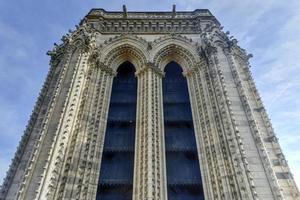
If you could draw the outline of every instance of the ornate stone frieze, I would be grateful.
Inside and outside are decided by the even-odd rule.
[[[107,34],[124,33],[138,33],[142,34],[147,33],[171,33],[169,32],[178,33],[201,33],[201,27],[200,23],[213,23],[219,25],[219,23],[211,14],[208,10],[196,10],[193,12],[180,12],[172,13],[174,12],[146,13],[136,13],[128,12],[124,13],[108,12],[102,9],[95,9],[90,12],[82,22],[83,23],[88,23],[99,32]]]

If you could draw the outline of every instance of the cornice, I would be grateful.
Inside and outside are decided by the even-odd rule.
[[[104,19],[116,19],[120,18],[135,19],[184,19],[193,19],[199,17],[205,18],[204,17],[215,19],[214,20],[219,23],[216,19],[208,9],[197,9],[193,11],[178,11],[174,13],[174,12],[170,11],[150,12],[146,11],[134,12],[126,12],[126,15],[124,15],[124,12],[116,11],[107,11],[101,8],[97,8],[95,9],[91,9],[91,10],[86,16],[86,18],[90,19],[94,18],[98,18],[100,17]]]
[[[93,28],[99,32],[105,34],[128,33],[135,32],[133,33],[146,34],[177,33],[194,34],[201,33],[201,25],[205,26],[205,24],[212,24],[215,26],[219,27],[220,24],[215,17],[211,14],[209,10],[205,9],[198,9],[194,11],[186,11],[176,12],[175,10],[172,12],[127,12],[126,9],[122,12],[116,11],[110,12],[103,9],[92,9],[85,17],[80,23],[80,25],[89,24]]]

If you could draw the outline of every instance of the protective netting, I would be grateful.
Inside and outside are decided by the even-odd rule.
[[[204,199],[198,156],[193,125],[187,82],[179,65],[174,62],[170,62],[165,69],[165,77],[163,80],[163,97],[164,123],[166,150],[166,154],[168,198],[170,200],[199,200]]]
[[[131,200],[132,198],[134,159],[135,128],[136,110],[137,88],[137,81],[134,74],[134,66],[128,62],[124,62],[118,69],[118,73],[113,82],[112,91],[108,115],[108,119],[103,152],[100,173],[100,177],[97,194],[97,200]]]

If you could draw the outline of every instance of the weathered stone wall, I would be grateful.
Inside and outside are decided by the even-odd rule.
[[[55,47],[51,52],[51,68],[44,86],[7,176],[1,189],[0,199],[95,199],[100,169],[112,82],[118,66],[128,60],[135,66],[138,83],[137,115],[133,199],[138,200],[145,199],[162,200],[167,199],[162,93],[162,83],[164,68],[170,61],[175,61],[181,66],[188,83],[204,191],[206,199],[299,199],[299,193],[283,155],[254,84],[249,68],[249,55],[237,45],[237,41],[229,38],[222,30],[219,23],[208,10],[196,10],[192,12],[125,12],[107,12],[102,9],[93,9],[81,22],[77,28],[62,38],[63,43]]]

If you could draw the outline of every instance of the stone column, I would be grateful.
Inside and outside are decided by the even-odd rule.
[[[211,154],[215,152],[214,145],[211,144],[211,140],[213,140],[213,136],[211,132],[211,126],[212,122],[209,116],[208,106],[206,101],[205,94],[202,82],[203,80],[201,76],[201,67],[204,68],[199,63],[199,67],[198,65],[188,71],[186,71],[184,75],[186,76],[188,83],[190,98],[190,102],[192,110],[193,117],[193,121],[195,132],[195,138],[197,143],[197,147],[202,179],[203,184],[203,188],[205,199],[218,199],[215,197],[219,195],[219,191],[216,185],[217,182],[215,174],[216,174],[213,159],[217,158]]]
[[[190,97],[192,107],[194,124],[199,158],[204,191],[206,199],[234,199],[238,196],[236,187],[238,189],[237,183],[232,174],[234,168],[229,154],[229,146],[226,140],[228,138],[222,125],[222,117],[218,108],[218,103],[216,100],[216,96],[210,83],[204,81],[209,75],[207,71],[207,64],[204,59],[200,62],[195,64],[196,65],[185,73],[188,81]]]
[[[25,199],[35,196],[32,194],[34,191],[36,195],[35,199],[53,199],[58,190],[59,184],[61,180],[62,170],[67,159],[67,150],[69,146],[70,139],[73,135],[76,124],[76,120],[80,110],[79,108],[79,104],[83,94],[83,90],[85,83],[85,73],[87,69],[86,63],[88,55],[82,48],[78,48],[76,56],[74,60],[70,62],[69,71],[72,67],[75,69],[68,74],[68,80],[66,84],[67,88],[59,94],[61,98],[60,104],[64,106],[61,111],[56,110],[55,115],[53,120],[58,120],[55,130],[52,130],[50,125],[47,132],[51,132],[53,136],[45,138],[45,142],[41,146],[45,153],[39,153],[39,161],[45,163],[43,167],[43,172],[39,173],[42,179],[39,183],[39,188],[28,187],[27,193],[23,193]],[[54,143],[49,147],[47,147],[46,142],[50,140]],[[32,181],[39,180],[32,176]],[[36,173],[37,170],[32,170]]]
[[[102,63],[96,62],[95,64],[91,63],[90,69],[87,77],[88,81],[85,85],[85,91],[79,107],[81,111],[77,119],[77,123],[73,135],[70,139],[70,145],[68,151],[68,158],[65,162],[63,173],[55,199],[95,199],[97,189],[100,170],[102,151],[103,153],[104,139],[107,121],[107,117],[109,106],[109,102],[113,78],[116,74],[113,70]]]
[[[133,188],[134,192],[133,197],[134,200],[166,200],[167,198],[166,185],[165,154],[163,126],[162,95],[162,81],[163,73],[151,63],[147,63],[145,66],[136,72],[138,79],[138,88],[136,134],[135,155],[134,183]]]

